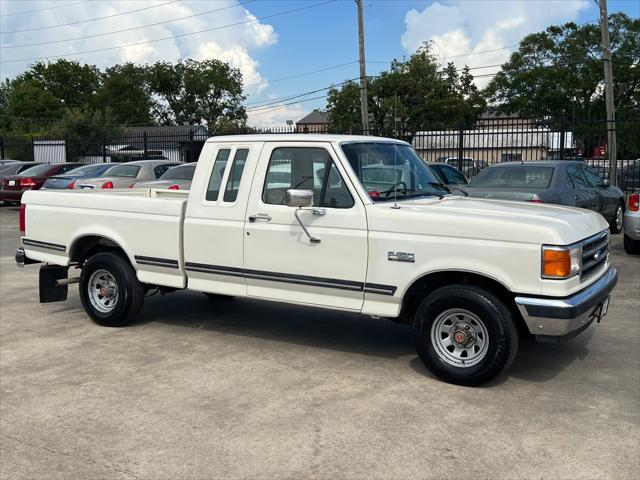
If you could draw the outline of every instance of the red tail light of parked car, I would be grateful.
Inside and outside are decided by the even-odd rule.
[[[28,178],[21,178],[19,181],[19,185],[22,187],[29,188],[33,188],[37,185],[35,181],[31,178],[27,177]]]
[[[104,189],[110,189],[114,188],[113,182],[109,181],[108,181],[104,183],[101,188]]]
[[[629,210],[634,211],[638,211],[640,208],[640,194],[633,194],[629,196],[628,202],[628,206]]]
[[[73,180],[73,181],[69,183],[66,187],[66,189],[74,189],[77,182],[77,180]]]
[[[173,190],[178,190],[180,189],[178,185],[174,184],[168,187],[168,189]]]
[[[26,209],[27,205],[25,204],[21,204],[19,211],[19,231],[23,233],[26,231]]]

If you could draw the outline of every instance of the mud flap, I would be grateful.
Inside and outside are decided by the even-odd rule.
[[[68,285],[56,285],[57,280],[66,279],[68,278],[68,268],[55,265],[44,265],[40,267],[39,276],[39,297],[40,303],[47,303],[65,301],[67,300],[68,290]]]

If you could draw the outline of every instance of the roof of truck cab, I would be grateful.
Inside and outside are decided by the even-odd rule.
[[[315,134],[253,134],[241,135],[219,136],[211,137],[206,141],[209,143],[217,143],[264,142],[330,142],[335,143],[358,142],[396,142],[406,144],[404,141],[391,138],[371,136],[349,135]]]

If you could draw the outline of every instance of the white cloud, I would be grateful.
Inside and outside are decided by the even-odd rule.
[[[301,104],[292,104],[294,105],[279,106],[279,108],[266,108],[262,110],[248,111],[248,124],[257,127],[276,127],[285,128],[287,119],[293,121],[294,123],[301,119],[308,112]],[[274,107],[278,107],[278,105],[274,105]]]
[[[104,19],[56,28],[0,35],[0,45],[7,47],[14,45],[48,42],[130,29],[119,33],[52,44],[0,49],[0,60],[41,58],[47,56],[70,54],[128,44],[138,44],[104,51],[73,56],[68,58],[96,65],[101,68],[127,61],[138,63],[150,63],[160,60],[173,61],[186,58],[217,58],[239,68],[244,76],[244,83],[253,86],[248,89],[256,94],[268,85],[258,71],[259,64],[253,57],[256,50],[276,43],[278,38],[272,26],[261,22],[236,0],[223,0],[212,2],[203,2],[195,0],[140,0],[135,2],[112,0],[91,1],[64,8],[53,8],[52,1],[39,0],[31,2],[1,2],[3,16],[0,32],[29,29],[52,25],[67,24],[155,6],[150,9]],[[0,63],[0,78],[13,77],[25,70],[32,61]],[[135,27],[188,17],[193,17],[139,29]],[[5,15],[26,10],[39,10],[38,12],[24,15]],[[170,36],[168,40],[149,43],[139,43]],[[232,27],[214,30],[217,26],[239,24]],[[213,30],[192,35],[179,36],[207,29]],[[192,16],[210,10],[218,10],[199,16]]]
[[[439,57],[455,57],[450,59],[459,69],[466,64],[471,67],[500,64],[507,60],[514,49],[510,46],[518,43],[522,37],[530,33],[542,30],[552,24],[576,20],[580,12],[588,7],[587,3],[580,0],[569,0],[561,2],[547,2],[540,0],[484,1],[469,1],[453,0],[446,3],[434,2],[421,11],[410,9],[405,16],[405,31],[401,39],[402,46],[411,54],[426,41],[433,41],[434,53]],[[474,76],[495,72],[499,68],[473,69]],[[482,86],[488,82],[488,77],[476,79],[477,84]]]

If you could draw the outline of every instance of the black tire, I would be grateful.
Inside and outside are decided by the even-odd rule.
[[[211,293],[207,292],[201,292],[211,300],[220,301],[226,301],[230,300],[234,298],[233,296],[218,294]]]
[[[625,234],[624,237],[623,243],[624,245],[624,249],[627,254],[637,255],[640,254],[640,241],[631,239],[630,237]]]
[[[511,366],[518,349],[518,332],[510,310],[495,296],[482,288],[466,285],[452,285],[438,289],[426,297],[419,306],[415,315],[416,337],[416,347],[419,357],[427,368],[440,379],[450,383],[467,386],[477,386],[492,379]],[[448,328],[444,319],[451,318],[461,319],[453,324],[449,340],[455,349],[454,340],[454,328],[458,325],[469,325],[472,334],[465,338],[476,338],[468,347],[472,350],[478,348],[480,353],[471,353],[477,356],[472,361],[478,362],[470,366],[456,366],[445,360],[446,355],[442,349],[447,336],[439,327]],[[481,325],[469,323],[465,319],[475,318],[480,320]],[[432,328],[436,339],[440,336],[440,347],[433,343]],[[468,312],[470,317],[456,315],[454,312]],[[480,341],[484,336],[483,347],[479,349]],[[465,361],[460,357],[459,362]]]
[[[617,234],[621,232],[623,227],[622,222],[622,217],[624,214],[624,205],[621,201],[617,206],[614,215],[612,219],[609,223],[610,227],[610,232],[613,234]],[[620,223],[618,223],[618,215],[620,215]]]
[[[87,260],[82,269],[80,279],[80,296],[84,309],[94,322],[102,326],[115,327],[125,326],[135,320],[143,305],[145,292],[143,285],[138,281],[135,271],[126,256],[118,252],[102,252],[94,255]],[[101,301],[91,294],[90,290],[95,291],[90,282],[93,276],[99,277],[100,272],[107,272],[116,287],[117,294],[111,306],[104,307],[102,312],[98,307]],[[96,291],[94,295],[100,295]]]

